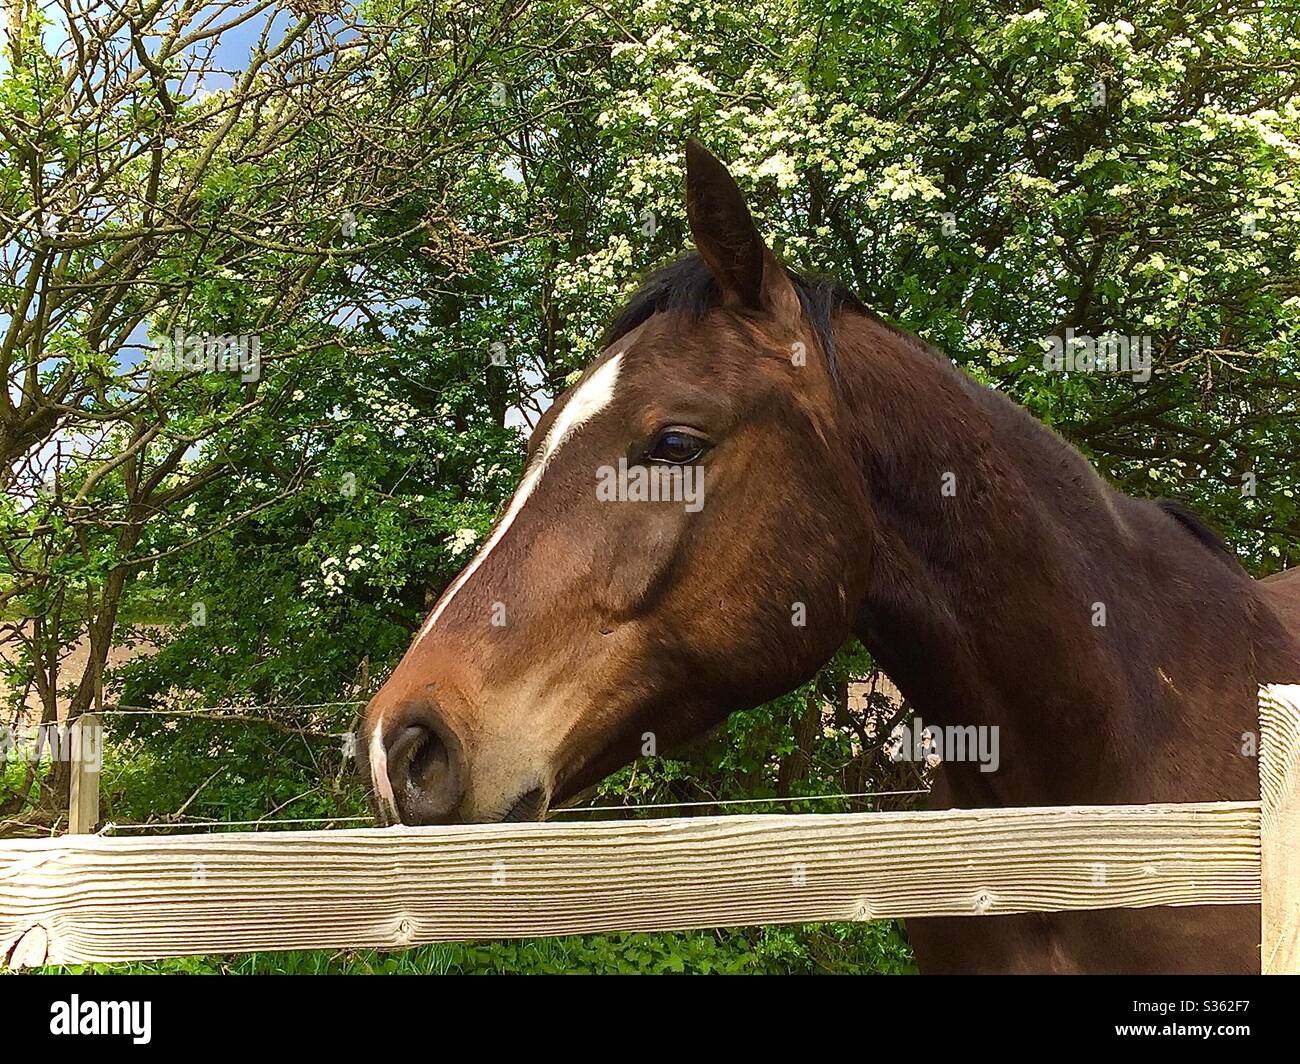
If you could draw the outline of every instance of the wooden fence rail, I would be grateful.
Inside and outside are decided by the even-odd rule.
[[[978,915],[1164,905],[1263,903],[1262,949],[1267,970],[1294,971],[1300,966],[1300,871],[1295,863],[1300,813],[1300,687],[1270,689],[1263,698],[1262,801],[819,815],[772,815],[653,820],[138,837],[71,836],[0,843],[0,964],[24,966],[274,949],[392,947],[464,939],[941,915]]]

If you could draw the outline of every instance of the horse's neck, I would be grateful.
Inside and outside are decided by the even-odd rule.
[[[1133,773],[1190,724],[1187,699],[1221,695],[1248,673],[1251,584],[1153,506],[1127,498],[1106,486],[1084,459],[1029,416],[968,380],[913,341],[864,318],[838,336],[841,373],[857,436],[856,447],[871,515],[872,575],[857,633],[927,724],[998,726],[1002,751],[999,771],[981,774],[978,765],[950,765],[944,770],[961,805],[1088,801],[1097,786],[1113,797],[1125,786],[1113,777]],[[1239,640],[1207,664],[1225,678],[1208,677],[1206,652],[1223,650],[1220,625],[1239,625]],[[1207,601],[1223,612],[1216,619],[1204,616]]]

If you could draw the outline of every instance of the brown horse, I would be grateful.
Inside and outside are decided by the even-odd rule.
[[[1002,395],[971,380],[923,342],[875,317],[840,287],[810,281],[781,267],[765,245],[729,172],[694,142],[687,147],[687,209],[697,251],[652,277],[612,326],[602,355],[535,428],[523,481],[483,547],[445,592],[361,723],[373,786],[387,814],[409,824],[532,819],[638,756],[649,733],[661,748],[803,683],[849,638],[857,635],[929,724],[997,726],[1000,767],[945,762],[931,800],[936,808],[1257,799],[1256,761],[1247,752],[1259,683],[1300,681],[1300,569],[1257,584],[1199,519],[1173,504],[1134,500],[1111,489],[1077,452]],[[922,971],[1258,971],[1259,910],[1234,905],[909,921]]]

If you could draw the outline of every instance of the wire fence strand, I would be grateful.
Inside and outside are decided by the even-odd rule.
[[[122,831],[155,831],[181,829],[232,827],[263,827],[285,825],[327,824],[342,823],[375,823],[374,816],[336,816],[334,817],[231,820],[226,821],[197,819],[166,822],[119,823],[108,821],[95,834],[102,835],[114,835]]]
[[[314,710],[365,706],[366,700],[342,700],[329,702],[260,706],[232,704],[184,708],[161,708],[115,704],[87,711],[101,716],[187,718],[263,724],[297,734],[345,740],[353,739],[353,732],[327,732],[299,727],[264,717],[254,716],[251,712]],[[898,790],[853,792],[740,799],[726,799],[563,807],[549,810],[547,819],[586,813],[654,811],[713,807],[736,807],[924,795],[930,793],[928,788]],[[375,816],[336,816],[309,818],[271,818],[233,820],[189,819],[133,823],[106,822],[97,834],[110,835],[128,831],[140,832],[244,827],[261,828],[289,825],[376,824]],[[36,725],[38,733],[59,725],[55,721]]]
[[[920,789],[865,792],[850,792],[833,794],[721,800],[705,800],[682,802],[595,806],[578,806],[555,809],[549,815],[584,812],[685,808],[712,806],[728,806],[838,800],[845,799],[929,794],[929,789]]]
[[[807,801],[811,802],[880,797],[921,795],[929,793],[928,789],[899,790],[745,799],[725,799],[700,801],[569,807],[550,810],[547,820],[560,815],[600,812],[680,809],[704,807],[779,804]],[[374,816],[337,816],[310,818],[265,818],[253,820],[220,820],[192,819],[161,822],[127,823],[108,822],[100,829],[99,834],[114,834],[124,831],[156,831],[202,828],[239,827],[271,827],[285,825],[352,823],[377,823]]]

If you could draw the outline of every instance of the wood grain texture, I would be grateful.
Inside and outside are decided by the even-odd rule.
[[[1260,899],[1259,803],[1202,804],[823,815],[794,815],[118,838],[77,836],[0,843],[0,958],[12,965],[120,960],[242,951],[375,946],[396,947],[439,941],[621,930],[634,931],[933,915],[970,915],[1164,905],[1257,904]]]
[[[1261,689],[1259,767],[1261,790],[1261,876],[1262,880],[1261,927],[1261,967],[1264,974],[1300,974],[1300,685],[1274,685]]]

